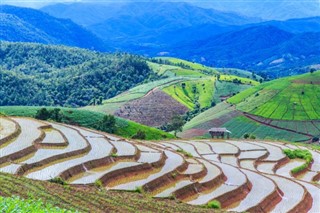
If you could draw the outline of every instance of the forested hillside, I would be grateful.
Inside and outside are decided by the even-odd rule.
[[[26,43],[12,43],[2,42],[0,46],[0,84],[2,85],[0,89],[0,105],[49,105],[72,106],[83,106],[94,102],[98,104],[100,100],[110,98],[144,81],[155,76],[148,66],[144,59],[138,56],[126,54],[105,54],[81,49],[64,47]]]

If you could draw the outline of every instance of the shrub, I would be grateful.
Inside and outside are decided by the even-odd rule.
[[[135,192],[140,193],[144,193],[144,191],[142,187],[141,186],[137,186],[139,187],[136,187]]]
[[[63,185],[67,185],[67,182],[60,177],[56,177],[54,178],[49,180],[49,182],[54,183],[60,184]]]
[[[192,154],[182,149],[177,149],[176,151],[180,153],[181,153],[187,157],[193,157]]]
[[[256,139],[256,136],[251,134],[250,137],[250,139]]]
[[[136,134],[131,137],[133,139],[142,139],[142,140],[146,139],[146,133],[144,131],[140,130],[138,130]]]
[[[94,183],[94,185],[98,188],[103,188],[103,185],[101,180],[96,180]]]
[[[307,162],[304,164],[291,170],[292,173],[294,174],[304,170],[305,169],[306,169],[313,160],[313,157],[309,150],[295,149],[297,150],[284,149],[283,151],[286,156],[291,159],[297,159],[295,158],[303,159]]]
[[[208,202],[207,206],[209,207],[207,208],[220,209],[221,209],[221,205],[219,201],[215,200]]]
[[[245,133],[243,137],[245,138],[243,139],[247,139],[251,136],[247,133]]]
[[[97,128],[102,131],[109,133],[115,133],[116,129],[116,120],[114,116],[112,115],[105,115],[100,123],[99,123]]]
[[[50,117],[50,112],[45,108],[40,108],[42,109],[38,110],[35,116],[36,119],[44,120],[48,120]]]

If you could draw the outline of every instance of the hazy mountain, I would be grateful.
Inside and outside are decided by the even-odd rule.
[[[204,61],[208,64],[220,67],[233,67],[258,70],[275,69],[279,70],[292,67],[299,67],[319,63],[320,61],[320,33],[309,33],[295,34],[284,31],[272,26],[262,26],[254,27],[213,36],[207,39],[188,43],[182,43],[173,48],[170,54],[197,61]]]
[[[103,42],[92,33],[76,24],[70,20],[55,18],[37,10],[27,8],[23,8],[11,6],[1,6],[0,15],[0,40],[12,41],[37,42],[47,44],[61,44],[99,50],[105,50]]]
[[[69,18],[77,23],[82,25],[93,32],[101,38],[108,44],[125,51],[137,49],[143,49],[164,47],[177,42],[202,38],[225,32],[236,26],[259,22],[260,19],[246,17],[235,14],[218,11],[211,9],[206,9],[185,3],[177,2],[173,3],[165,2],[138,2],[132,3],[106,4],[102,5],[90,3],[58,4],[45,7],[42,10],[54,16],[62,18]]]
[[[319,0],[303,0],[299,1],[277,0],[278,1],[270,0],[249,1],[237,0],[233,0],[232,2],[228,1],[194,1],[193,0],[194,4],[202,6],[208,8],[213,8],[219,10],[226,11],[230,11],[254,17],[259,17],[268,20],[283,20],[297,18],[302,18],[316,16],[320,16],[320,5]]]
[[[259,23],[256,25],[271,25],[283,30],[294,33],[313,32],[320,32],[320,15],[319,17],[315,17],[298,19],[291,19],[284,21],[271,21]]]

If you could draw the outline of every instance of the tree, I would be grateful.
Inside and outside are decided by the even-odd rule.
[[[48,120],[50,118],[50,114],[52,114],[45,108],[40,108],[42,109],[38,110],[35,116],[36,119],[44,120]]]
[[[176,136],[177,132],[181,132],[182,130],[182,128],[185,123],[184,119],[179,115],[175,115],[175,117],[174,115],[171,122],[168,126],[167,132],[168,131],[174,131],[174,135]]]
[[[49,111],[50,117],[52,120],[59,122],[61,122],[63,116],[60,111],[62,111],[58,108],[54,108],[53,110]]]
[[[245,138],[243,139],[247,139],[251,136],[247,133],[245,133],[243,137]]]
[[[110,133],[115,133],[116,129],[116,120],[114,116],[112,115],[105,115],[100,123],[98,127],[99,130],[104,131]]]
[[[310,73],[313,73],[317,70],[315,68],[311,68],[310,71]]]
[[[142,139],[142,140],[146,139],[146,133],[144,131],[140,130],[138,130],[136,134],[131,137],[133,139]]]

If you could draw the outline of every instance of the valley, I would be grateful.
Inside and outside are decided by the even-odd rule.
[[[277,212],[320,213],[320,11],[316,9],[314,0],[308,2],[268,1],[222,2],[178,1],[67,1],[58,0],[38,1],[20,1],[2,0],[0,7],[0,212],[60,213],[89,212]]]

